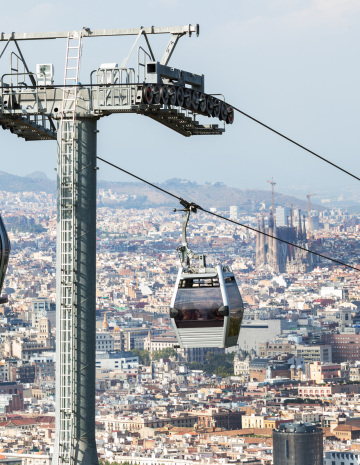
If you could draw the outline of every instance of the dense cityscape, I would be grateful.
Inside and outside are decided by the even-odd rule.
[[[153,0],[122,2],[21,1],[2,9],[0,103],[1,154],[0,177],[0,465],[360,465],[360,222],[358,108],[359,61],[354,59],[359,41],[360,2],[353,0],[291,0],[225,1]]]
[[[96,438],[99,458],[103,463],[178,464],[245,463],[269,465],[281,449],[281,435],[308,434],[321,439],[311,445],[326,465],[358,464],[360,454],[360,284],[357,271],[302,252],[297,254],[287,246],[278,248],[268,239],[244,228],[201,213],[192,216],[188,236],[192,248],[207,254],[208,260],[232,266],[246,309],[238,345],[229,349],[178,349],[168,310],[179,263],[177,250],[181,239],[182,216],[169,208],[123,209],[117,192],[100,189],[98,193],[97,237],[96,340]],[[0,374],[1,453],[7,463],[50,464],[54,445],[56,319],[55,310],[56,201],[54,195],[42,192],[0,192],[2,213],[12,245],[11,259],[4,288],[9,300],[1,309],[1,351]],[[290,233],[295,244],[307,246],[311,235],[311,249],[356,267],[360,262],[358,239],[360,216],[341,209],[312,209],[310,226],[307,213],[278,205],[259,204],[251,212],[233,204],[223,210],[211,209],[222,215],[284,238]]]

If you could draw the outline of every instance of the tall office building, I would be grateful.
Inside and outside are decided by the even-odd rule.
[[[278,429],[273,430],[273,465],[323,465],[323,430],[310,423],[284,423],[279,425]]]
[[[290,226],[291,219],[291,215],[292,213],[290,208],[286,207],[278,206],[275,211],[276,225],[282,227],[286,226]]]
[[[238,206],[230,206],[230,218],[231,220],[235,220],[235,222],[238,218]]]
[[[320,221],[319,217],[318,212],[314,212],[318,214],[313,215],[310,217],[310,221],[311,231],[318,230],[320,227]]]

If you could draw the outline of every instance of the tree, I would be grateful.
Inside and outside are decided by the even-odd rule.
[[[175,357],[177,356],[177,353],[175,349],[170,347],[168,347],[154,352],[152,356],[153,360],[157,360],[166,358]]]
[[[131,351],[134,356],[138,356],[139,358],[139,364],[142,365],[149,365],[150,363],[150,355],[148,351],[139,349],[135,349]]]
[[[222,377],[226,377],[234,375],[234,369],[233,364],[235,353],[223,354],[215,354],[208,352],[205,358],[205,363],[193,362],[189,364],[189,369],[199,370],[203,370],[209,374],[214,374]]]

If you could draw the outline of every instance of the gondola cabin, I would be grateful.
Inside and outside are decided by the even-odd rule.
[[[170,306],[170,318],[181,348],[224,348],[237,345],[244,309],[243,302],[233,273],[229,267],[219,265],[215,268],[180,268],[178,274]]]
[[[6,297],[1,297],[1,293],[4,281],[7,268],[10,251],[10,242],[2,219],[0,214],[0,303],[4,303],[8,301]]]

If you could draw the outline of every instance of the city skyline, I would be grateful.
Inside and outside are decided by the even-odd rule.
[[[202,183],[188,179],[172,178],[156,184],[160,186],[164,186],[171,187],[175,193],[187,197],[186,189],[188,185],[194,192],[198,189],[200,193],[203,187],[209,188],[213,185],[236,192],[241,193],[243,198],[238,204],[242,204],[248,195],[248,200],[252,200],[254,195],[258,195],[263,194],[265,204],[270,202],[271,191],[266,183],[256,189],[252,187],[243,189],[217,182],[212,183],[208,182]],[[8,173],[0,171],[0,183],[2,178],[4,183],[3,190],[14,192],[16,189],[21,190],[39,192],[42,190],[49,192],[55,191],[56,185],[56,180],[49,178],[45,172],[41,171],[37,171],[29,173],[24,176]],[[340,190],[338,186],[329,186],[322,188],[317,187],[315,196],[311,203],[314,209],[349,207],[357,207],[359,203],[359,197],[357,189],[346,186]],[[299,204],[301,208],[306,209],[306,198],[309,191],[314,189],[310,186],[293,186],[295,185],[286,186],[276,183],[275,194],[275,204],[290,207],[294,202]],[[103,189],[106,185],[110,188],[117,186],[125,193],[127,186],[131,186],[128,191],[128,195],[143,195],[145,190],[147,195],[152,192],[153,194],[157,193],[155,189],[148,189],[144,184],[129,175],[127,180],[108,180],[100,179],[98,187]],[[199,203],[200,200],[196,193],[196,199]],[[217,193],[215,191],[212,196],[214,197]],[[234,205],[238,202],[234,199]]]

